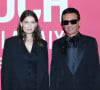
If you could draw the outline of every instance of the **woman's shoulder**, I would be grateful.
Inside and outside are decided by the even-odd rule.
[[[7,43],[12,43],[13,44],[18,41],[19,37],[17,36],[13,36],[8,38],[4,41]]]
[[[8,41],[17,40],[18,38],[18,36],[13,36],[6,39]]]
[[[41,40],[41,41],[43,45],[47,45],[47,41],[42,39]]]

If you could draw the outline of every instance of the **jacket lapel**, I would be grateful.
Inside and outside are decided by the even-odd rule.
[[[69,71],[70,73],[70,71],[66,62],[67,62],[67,46],[68,44],[66,40],[66,36],[64,36],[59,45],[60,51],[59,50],[60,54],[59,57],[60,61],[60,65],[62,69],[61,68],[62,72],[61,70],[62,74],[63,76],[65,72],[65,71]]]
[[[37,82],[38,88],[39,88],[43,80],[42,80],[44,76],[45,68],[45,64],[44,66],[45,62],[43,61],[45,61],[42,54],[43,54],[42,49],[39,47],[37,47],[38,52],[38,56],[36,56],[40,59],[38,59],[37,72]],[[40,53],[41,53],[41,54],[40,55]]]
[[[76,62],[77,64],[76,63],[75,72],[73,74],[75,74],[77,71],[84,57],[84,55],[86,50],[86,43],[84,42],[85,41],[82,34],[81,37],[79,38],[79,41],[78,41],[78,47],[77,47],[77,59],[76,59]],[[61,56],[60,57],[62,62],[63,62],[61,63],[62,65],[61,66],[64,67],[64,70],[67,69],[68,71],[70,71],[71,73],[73,72],[71,72],[66,62],[67,62],[67,46],[68,45],[66,41],[66,36],[64,36],[62,42],[61,42],[59,47],[60,47]],[[63,64],[62,64],[63,63]]]
[[[84,60],[84,56],[86,49],[86,43],[84,41],[83,37],[81,35],[80,40],[78,43],[77,54],[76,65],[75,72],[76,72],[81,64],[82,60]]]

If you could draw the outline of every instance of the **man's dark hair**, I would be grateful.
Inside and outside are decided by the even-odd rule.
[[[75,13],[77,15],[77,19],[80,20],[80,15],[78,10],[74,8],[69,8],[65,9],[62,13],[61,20],[62,23],[63,21],[63,15],[66,14]]]

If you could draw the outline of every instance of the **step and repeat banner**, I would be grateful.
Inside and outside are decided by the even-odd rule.
[[[80,29],[79,29],[81,33],[91,36],[96,38],[98,44],[98,48],[99,52],[100,52],[100,4],[100,0],[0,0],[0,72],[1,70],[2,58],[2,54],[4,46],[5,39],[10,37],[13,36],[17,35],[17,27],[19,22],[19,18],[23,11],[27,9],[34,11],[37,15],[39,20],[39,22],[41,29],[42,38],[48,42],[49,61],[49,74],[50,72],[51,57],[52,43],[53,41],[63,36],[64,34],[61,27],[61,14],[64,9],[69,7],[73,7],[79,10],[81,18],[80,27]],[[1,84],[1,82],[0,81],[0,86]],[[1,86],[0,87],[0,90],[1,90]],[[99,54],[100,57],[100,53]],[[1,76],[1,72],[0,75]],[[1,78],[0,79],[1,80]]]

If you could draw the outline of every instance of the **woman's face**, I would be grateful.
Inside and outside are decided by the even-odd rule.
[[[37,25],[37,22],[36,22],[34,17],[30,16],[27,16],[20,24],[23,29],[23,31],[27,34],[32,34],[34,31]]]

